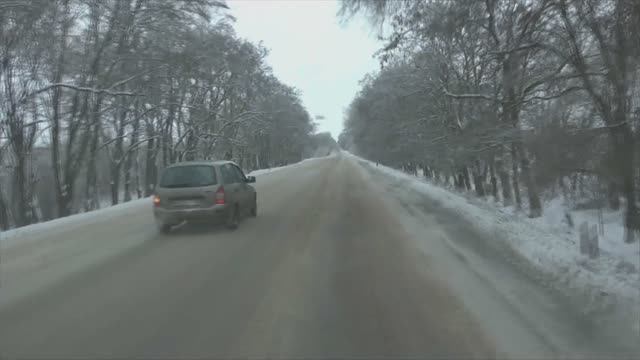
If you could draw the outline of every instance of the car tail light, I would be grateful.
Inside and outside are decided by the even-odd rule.
[[[161,201],[159,196],[157,195],[156,194],[153,198],[153,202],[154,206],[158,207],[159,206],[160,206]]]
[[[220,186],[216,192],[215,195],[215,204],[218,205],[224,205],[225,203],[225,196],[224,187],[222,186]]]

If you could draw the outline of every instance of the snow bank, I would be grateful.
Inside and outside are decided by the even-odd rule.
[[[599,237],[599,245],[601,253],[620,260],[632,265],[636,270],[640,269],[640,256],[638,253],[638,243],[628,244],[623,241],[625,232],[622,210],[614,211],[603,208],[602,215],[604,235]],[[573,210],[569,211],[574,224],[574,228],[569,227],[565,218],[567,211],[566,207],[562,198],[555,198],[545,204],[543,217],[538,219],[531,220],[558,232],[572,236],[576,239],[578,238],[578,228],[581,223],[586,222],[591,225],[598,224],[598,210],[594,209],[586,210]]]
[[[257,176],[281,170],[288,167],[295,165],[296,164],[290,164],[292,165],[287,165],[278,167],[274,167],[270,168],[255,170],[247,174],[247,175],[252,176]]]
[[[283,166],[264,169],[255,170],[247,174],[249,176],[257,176],[270,173],[281,170],[286,169],[294,168],[298,166],[304,165],[317,160],[321,159],[325,159],[337,156],[339,153],[331,153],[330,155],[323,157],[315,157],[304,159],[299,162]]]
[[[48,221],[30,225],[6,231],[0,233],[0,240],[3,246],[9,246],[13,242],[20,239],[20,241],[34,239],[43,235],[62,230],[69,231],[77,227],[107,220],[122,214],[125,211],[132,211],[151,206],[151,200],[148,198],[143,198],[116,205],[103,208],[92,211],[77,214]]]
[[[351,154],[347,154],[364,164],[368,169],[386,175],[395,186],[395,191],[405,191],[418,192],[440,203],[442,207],[458,214],[469,222],[479,231],[505,243],[517,254],[523,257],[536,270],[545,276],[552,287],[575,299],[579,298],[584,305],[583,312],[612,310],[616,308],[634,309],[626,317],[637,315],[638,300],[640,296],[640,284],[638,272],[640,268],[640,243],[624,244],[619,214],[608,214],[605,218],[606,225],[605,236],[601,241],[601,253],[598,259],[591,259],[579,253],[579,243],[576,231],[563,224],[564,212],[557,203],[552,203],[544,217],[536,219],[530,219],[509,209],[472,196],[466,196],[437,186],[400,171],[368,161]],[[574,215],[574,220],[577,225],[584,220],[593,220],[594,213],[581,212]]]

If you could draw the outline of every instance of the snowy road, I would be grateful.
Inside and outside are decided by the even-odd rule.
[[[553,355],[590,355],[595,351],[629,351],[612,344],[546,289],[520,273],[499,251],[473,246],[477,236],[460,221],[426,199],[421,207],[393,194],[394,189],[376,174],[345,155],[309,161],[258,176],[259,217],[243,221],[238,230],[183,227],[166,237],[156,234],[148,199],[128,205],[104,218],[34,234],[26,242],[6,245],[2,252],[0,298],[0,358],[164,358],[281,357],[290,358],[383,357],[511,357],[534,358]]]

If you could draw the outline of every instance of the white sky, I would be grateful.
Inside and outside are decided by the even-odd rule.
[[[229,0],[230,14],[237,18],[235,28],[239,36],[256,43],[261,41],[270,51],[267,61],[272,67],[275,75],[286,84],[298,88],[302,93],[302,101],[313,118],[317,115],[325,115],[325,120],[316,120],[318,124],[318,131],[330,131],[336,140],[341,130],[345,110],[359,89],[358,83],[365,74],[378,69],[378,61],[371,56],[380,46],[375,34],[362,18],[354,18],[345,25],[340,24],[340,19],[336,16],[339,6],[338,0]]]

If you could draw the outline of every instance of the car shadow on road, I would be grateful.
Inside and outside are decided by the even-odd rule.
[[[207,234],[208,235],[222,235],[231,231],[232,231],[222,224],[191,223],[184,222],[180,224],[175,226],[174,226],[168,234],[163,234],[163,238],[168,238],[186,236],[198,236]]]

